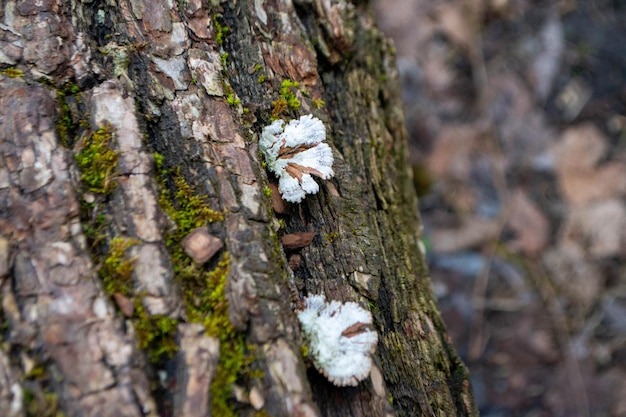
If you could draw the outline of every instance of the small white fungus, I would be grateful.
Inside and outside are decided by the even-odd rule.
[[[333,159],[331,148],[324,142],[326,138],[326,131],[322,121],[310,115],[306,115],[297,120],[292,120],[285,127],[282,119],[277,120],[263,129],[259,143],[259,148],[265,157],[268,168],[279,178],[279,190],[284,200],[297,203],[301,202],[307,194],[316,194],[319,190],[319,186],[313,178],[312,175],[325,179],[333,178],[334,173],[332,169]]]
[[[333,301],[326,303],[323,295],[315,295],[305,298],[305,309],[298,313],[298,317],[305,335],[309,344],[309,351],[318,370],[337,386],[355,386],[370,374],[372,363],[371,355],[375,352],[378,338],[375,331],[371,330],[372,318],[370,312],[362,308],[356,302],[348,302],[343,304],[338,301]]]

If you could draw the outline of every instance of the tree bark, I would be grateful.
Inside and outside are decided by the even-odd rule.
[[[416,198],[407,164],[407,147],[393,49],[377,29],[370,7],[362,2],[310,0],[225,2],[193,0],[59,1],[2,1],[0,100],[0,287],[2,296],[0,362],[0,415],[135,416],[269,415],[274,416],[477,416],[467,373],[450,343],[432,296],[424,255]],[[335,387],[311,365],[296,315],[305,295],[324,294],[327,300],[357,301],[373,315],[378,344],[370,377],[355,387]],[[324,122],[335,159],[333,180],[319,182],[321,191],[298,204],[279,205],[257,147],[259,134],[272,118],[293,119],[310,112]],[[219,252],[207,261],[186,255],[193,229]],[[303,232],[316,233],[310,244],[281,246],[281,237]]]

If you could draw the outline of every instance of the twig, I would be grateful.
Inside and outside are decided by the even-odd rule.
[[[483,324],[487,290],[489,277],[493,260],[511,211],[511,205],[508,203],[498,219],[498,233],[488,249],[484,268],[476,278],[473,290],[473,298],[474,312],[470,329],[468,356],[471,361],[478,359],[482,354],[487,343],[484,334],[484,328]]]
[[[573,392],[571,396],[582,417],[590,417],[589,401],[578,361],[573,351],[573,344],[570,335],[569,328],[564,311],[558,301],[558,298],[550,280],[542,266],[537,261],[529,261],[528,266],[531,278],[536,277],[533,281],[543,301],[547,311],[550,316],[560,350],[564,358],[567,369],[569,384]]]

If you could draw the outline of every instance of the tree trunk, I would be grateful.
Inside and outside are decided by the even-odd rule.
[[[433,299],[425,261],[415,194],[407,165],[407,149],[393,49],[377,29],[368,4],[317,0],[285,1],[129,0],[115,1],[2,0],[0,34],[0,287],[2,296],[0,362],[0,415],[5,416],[268,416],[477,416],[466,370],[451,345]],[[335,387],[312,365],[296,314],[305,296],[324,293],[327,300],[355,301],[371,312],[378,341],[370,376],[354,387]],[[319,182],[320,192],[295,205],[280,201],[258,150],[259,133],[275,118],[290,120],[311,113],[323,121],[334,156],[334,179]],[[311,243],[301,242],[302,232],[315,232]]]

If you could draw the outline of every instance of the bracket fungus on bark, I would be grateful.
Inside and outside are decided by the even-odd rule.
[[[329,381],[338,386],[355,386],[369,375],[372,365],[372,355],[375,351],[378,339],[376,332],[370,328],[372,323],[372,314],[354,302],[341,303],[337,301],[326,302],[324,295],[316,295],[305,298],[305,308],[297,314],[309,346],[309,351],[317,368]]]
[[[330,179],[335,175],[332,169],[333,159],[331,148],[324,142],[326,138],[326,131],[322,121],[310,115],[305,115],[296,120],[292,120],[285,127],[282,119],[277,120],[263,129],[259,143],[259,147],[265,158],[268,168],[279,178],[279,190],[284,200],[296,203],[301,202],[307,194],[316,194],[319,190],[319,186],[311,175],[324,179]]]

